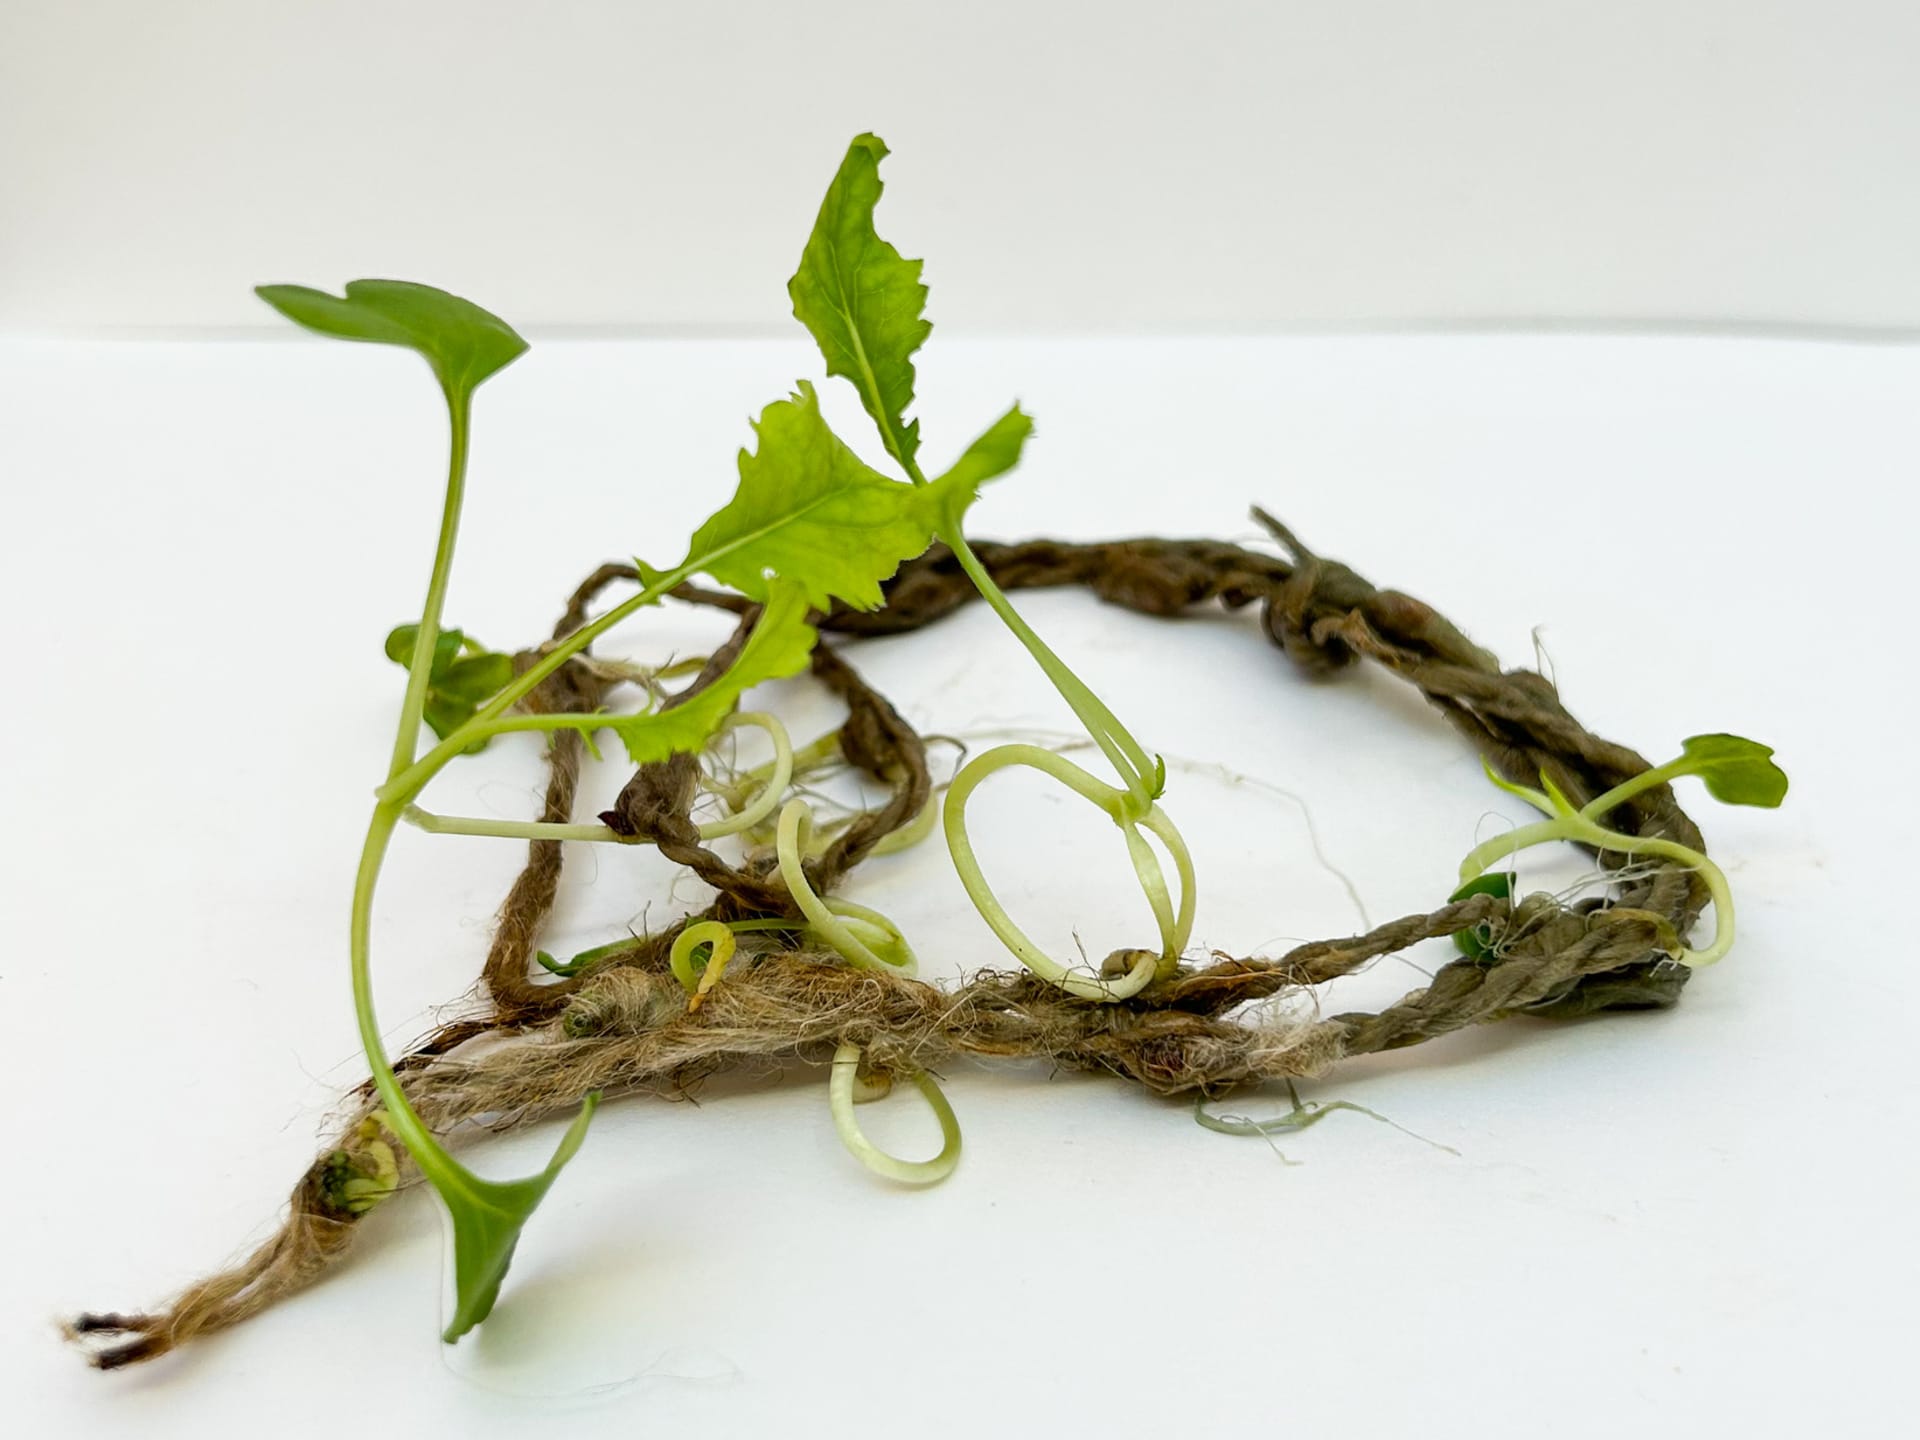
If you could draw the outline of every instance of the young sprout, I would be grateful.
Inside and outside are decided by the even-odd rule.
[[[735,931],[726,924],[716,921],[702,921],[686,926],[676,938],[669,952],[670,969],[689,994],[688,1011],[697,1010],[723,973],[736,948]],[[697,973],[694,968],[694,953],[704,948],[708,952],[703,969]]]
[[[891,968],[910,975],[918,968],[914,953],[892,922],[873,910],[839,898],[824,899],[815,893],[806,875],[802,856],[813,823],[807,802],[796,797],[782,809],[775,850],[781,876],[806,919],[810,930],[855,968]],[[867,931],[865,938],[856,932],[859,928]]]
[[[292,321],[328,337],[411,348],[429,362],[448,409],[452,440],[442,520],[421,619],[389,638],[390,653],[405,658],[408,676],[388,772],[378,791],[356,876],[348,939],[358,1029],[388,1124],[445,1203],[454,1236],[456,1299],[443,1338],[452,1343],[485,1319],[494,1304],[524,1225],[581,1143],[598,1097],[590,1095],[544,1171],[522,1180],[496,1183],[474,1175],[448,1153],[410,1104],[384,1051],[371,992],[371,917],[375,890],[394,831],[403,819],[451,833],[530,833],[431,815],[415,803],[426,786],[450,760],[505,732],[613,729],[637,764],[701,749],[730,717],[747,688],[804,670],[817,636],[806,615],[838,599],[868,608],[881,602],[879,582],[928,544],[939,495],[876,475],[838,444],[820,418],[810,390],[766,408],[759,423],[759,450],[739,457],[740,485],[732,500],[701,527],[680,565],[665,573],[644,566],[640,593],[557,642],[520,676],[484,650],[468,657],[466,638],[440,626],[462,510],[474,390],[526,351],[526,342],[498,317],[445,291],[407,282],[360,279],[338,296],[301,286],[260,286],[258,295]],[[516,704],[606,630],[700,572],[732,585],[762,605],[753,631],[730,667],[686,703],[633,715],[514,714]],[[419,729],[430,718],[439,743],[417,756]],[[883,943],[888,936],[869,911],[861,922]]]
[[[854,1104],[877,1098],[886,1093],[888,1086],[872,1086],[861,1093],[858,1072],[862,1049],[854,1042],[843,1042],[835,1052],[829,1086],[831,1110],[837,1133],[847,1149],[874,1173],[907,1185],[935,1184],[952,1173],[961,1156],[962,1140],[956,1116],[936,1082],[922,1070],[904,1071],[924,1096],[937,1119],[942,1133],[942,1149],[932,1160],[906,1162],[882,1151],[866,1138],[854,1114]]]
[[[261,286],[259,295],[297,324],[333,337],[404,346],[425,357],[441,386],[451,422],[450,463],[440,533],[421,619],[415,631],[388,784],[410,768],[438,654],[448,670],[438,631],[462,507],[473,391],[525,351],[526,343],[501,319],[447,292],[402,282],[365,280],[350,283],[343,298],[296,286]],[[356,1018],[373,1079],[391,1129],[442,1198],[454,1232],[456,1304],[443,1338],[452,1343],[485,1318],[497,1297],[523,1226],[582,1142],[598,1098],[589,1094],[545,1170],[510,1183],[482,1179],[451,1157],[412,1108],[385,1054],[371,994],[371,904],[388,845],[415,788],[375,804],[356,876],[350,924],[350,961]],[[483,738],[467,721],[445,742],[456,755]]]
[[[1128,997],[1174,967],[1190,936],[1195,897],[1192,861],[1177,829],[1156,803],[1165,785],[1165,769],[1019,615],[968,545],[961,524],[980,487],[1016,466],[1033,425],[1017,404],[976,439],[949,470],[930,481],[919,464],[919,420],[904,418],[915,397],[914,355],[930,334],[921,260],[907,260],[874,229],[873,214],[883,190],[877,167],[889,150],[878,137],[866,133],[854,139],[824,199],[789,291],[796,316],[815,337],[830,374],[853,383],[886,451],[911,482],[935,500],[933,528],[994,611],[1031,654],[1114,768],[1121,782],[1117,789],[1054,755],[1041,764],[1033,747],[1007,746],[986,752],[964,767],[949,790],[943,821],[954,863],[971,899],[997,936],[1025,965],[1084,998],[1112,1001]],[[965,806],[973,791],[989,774],[1011,766],[1036,767],[1101,808],[1119,827],[1160,929],[1162,948],[1157,957],[1149,952],[1122,978],[1077,974],[1036,947],[1001,906],[978,863],[966,830]],[[1161,869],[1142,828],[1163,842],[1174,860],[1182,889],[1177,906],[1169,899]]]
[[[1498,861],[1534,845],[1565,839],[1597,850],[1673,861],[1697,873],[1705,885],[1715,910],[1715,937],[1705,951],[1678,946],[1671,958],[1694,968],[1716,963],[1729,953],[1735,938],[1734,904],[1726,875],[1706,855],[1672,840],[1621,833],[1600,823],[1612,810],[1650,788],[1690,774],[1701,778],[1710,794],[1725,803],[1777,808],[1785,798],[1789,782],[1769,747],[1733,734],[1709,734],[1687,738],[1679,758],[1632,777],[1577,809],[1545,774],[1541,791],[1509,783],[1487,768],[1493,783],[1543,812],[1548,818],[1499,835],[1470,851],[1460,866],[1461,887],[1453,893],[1456,900],[1478,892],[1510,897],[1511,884],[1507,877],[1485,873]],[[1477,959],[1486,956],[1486,939],[1464,931],[1456,939],[1465,953]]]

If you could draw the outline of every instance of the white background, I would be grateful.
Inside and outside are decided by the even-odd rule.
[[[30,1434],[123,1435],[337,1434],[344,1412],[411,1434],[514,1435],[566,1408],[577,1434],[825,1435],[885,1423],[922,1433],[1226,1434],[1283,1422],[1315,1433],[1556,1435],[1881,1433],[1914,1342],[1912,957],[1901,914],[1914,857],[1904,775],[1915,689],[1904,659],[1920,355],[1907,347],[1586,337],[942,343],[922,368],[927,453],[941,456],[1018,392],[1042,424],[1028,463],[978,507],[980,534],[1251,533],[1243,506],[1260,498],[1324,551],[1432,601],[1513,663],[1532,663],[1535,624],[1571,707],[1597,730],[1665,757],[1690,733],[1731,728],[1776,744],[1795,786],[1778,813],[1692,804],[1740,899],[1740,945],[1670,1013],[1563,1025],[1518,1021],[1341,1068],[1309,1093],[1364,1103],[1457,1156],[1348,1113],[1282,1145],[1298,1169],[1113,1080],[962,1063],[945,1074],[969,1147],[956,1176],[928,1194],[892,1193],[838,1149],[819,1072],[714,1089],[701,1105],[611,1104],[530,1230],[494,1323],[452,1353],[437,1346],[438,1222],[424,1193],[370,1220],[363,1250],[323,1286],[144,1374],[101,1378],[58,1349],[55,1316],[156,1300],[270,1226],[342,1090],[359,1077],[342,945],[353,858],[401,683],[378,644],[422,586],[443,446],[431,383],[412,356],[335,344],[17,344],[0,351],[1,473],[19,477],[0,573],[11,638],[0,1038],[8,1085],[4,1389]],[[1294,791],[1375,921],[1434,905],[1472,839],[1518,817],[1440,720],[1385,676],[1303,683],[1245,616],[1172,623],[1125,616],[1070,593],[1022,599],[1035,623],[1174,768],[1169,805],[1193,841],[1204,887],[1195,943],[1243,954],[1364,927],[1338,880],[1315,861]],[[448,615],[498,645],[540,633],[573,580],[603,557],[666,553],[724,494],[747,412],[818,363],[804,342],[546,344],[482,392],[468,523]],[[469,988],[519,845],[403,836],[379,904],[376,979],[387,1034],[402,1044]],[[1146,919],[1105,821],[1017,780],[981,796],[977,843],[1015,911],[1057,952],[1135,942]],[[1062,729],[1068,715],[988,614],[972,612],[919,642],[862,644],[854,657],[927,730]],[[852,894],[899,920],[936,978],[1000,959],[936,844],[864,869]],[[650,851],[577,854],[550,945],[564,954],[675,912],[670,872]],[[439,781],[430,801],[449,813],[528,814],[540,779],[533,745],[501,744]],[[1450,953],[1444,941],[1329,989],[1326,1013],[1392,1001]],[[610,650],[652,657],[717,638],[715,621],[662,614]],[[907,1095],[867,1117],[899,1149],[926,1146],[929,1127]],[[540,1163],[551,1127],[477,1156],[500,1176]],[[805,683],[769,695],[808,735],[832,714]],[[497,1390],[602,1386],[597,1397],[505,1400]],[[850,392],[833,383],[833,417],[861,435]],[[1570,869],[1536,858],[1525,883],[1556,886]],[[594,775],[595,809],[623,778],[613,763]]]
[[[1914,11],[1900,4],[646,5],[0,4],[0,381],[0,609],[9,648],[0,729],[0,1117],[0,1392],[29,1436],[405,1435],[1175,1434],[1793,1435],[1897,1431],[1916,1334],[1911,1036],[1910,545],[1920,350],[1909,345],[1658,336],[1263,335],[1225,331],[1511,322],[1896,335],[1920,323]],[[1261,501],[1324,552],[1433,602],[1512,664],[1549,664],[1578,716],[1659,759],[1694,732],[1731,728],[1777,745],[1795,786],[1777,814],[1691,803],[1741,900],[1739,948],[1670,1014],[1512,1024],[1345,1066],[1309,1093],[1364,1103],[1456,1155],[1349,1113],[1282,1145],[1296,1167],[1111,1079],[959,1063],[944,1076],[968,1137],[959,1173],[926,1195],[891,1192],[838,1149],[817,1072],[713,1087],[703,1105],[611,1104],[528,1233],[495,1320],[451,1353],[437,1344],[440,1224],[424,1194],[388,1208],[333,1279],[242,1328],[137,1374],[97,1377],[59,1348],[59,1315],[155,1302],[266,1233],[361,1065],[342,945],[353,856],[400,687],[378,641],[419,602],[445,450],[431,387],[411,356],[288,340],[246,291],[255,281],[398,273],[466,289],[543,338],[481,395],[471,500],[449,617],[500,646],[530,640],[592,564],[636,551],[659,562],[726,493],[747,417],[820,364],[789,321],[783,284],[846,137],[870,125],[895,144],[883,228],[928,262],[937,332],[921,369],[926,445],[943,457],[1018,395],[1041,421],[1027,464],[979,507],[981,535],[1253,534],[1245,506]],[[1261,954],[1434,905],[1468,844],[1518,816],[1439,720],[1385,676],[1304,683],[1241,616],[1160,623],[1059,593],[1020,604],[1173,770],[1171,803],[1201,861],[1200,944]],[[459,1008],[517,846],[405,836],[388,871],[375,946],[382,1024],[397,1046]],[[1011,906],[1046,944],[1101,953],[1146,922],[1103,822],[1017,780],[981,796],[980,845]],[[989,616],[971,613],[922,642],[862,644],[854,658],[925,729],[1064,728],[1069,716]],[[936,844],[863,869],[855,895],[899,919],[936,979],[1000,960]],[[585,947],[697,901],[652,854],[574,855],[549,948]],[[444,811],[525,815],[540,779],[532,745],[500,744],[435,787]],[[1326,1012],[1391,1002],[1449,954],[1441,943],[1328,988]],[[712,643],[714,622],[666,612],[621,637],[642,659]],[[551,1127],[474,1152],[487,1174],[539,1164]],[[902,1151],[930,1130],[907,1095],[865,1117]],[[818,728],[833,711],[799,682],[764,697]],[[1522,873],[1550,887],[1578,868],[1541,856]],[[836,381],[829,413],[857,437],[861,416]],[[574,327],[656,338],[555,341]]]
[[[645,0],[281,0],[6,0],[0,27],[0,327],[268,326],[246,284],[395,273],[475,294],[525,326],[782,329],[785,277],[847,137],[874,128],[895,147],[890,226],[909,254],[928,254],[942,324],[975,331],[1254,330],[1280,324],[1531,319],[1763,322],[1910,328],[1920,323],[1920,10],[1903,0],[1292,0],[1036,3],[1032,0],[650,3]]]

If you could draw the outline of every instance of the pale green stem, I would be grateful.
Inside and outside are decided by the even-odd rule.
[[[703,776],[703,789],[720,797],[733,810],[741,809],[768,786],[776,769],[775,763],[771,761],[737,774],[732,780],[719,780]],[[840,734],[836,729],[791,752],[788,785],[793,775],[806,775],[840,756]]]
[[[1580,813],[1590,819],[1598,820],[1619,805],[1648,789],[1692,772],[1692,761],[1684,756],[1675,760],[1632,777],[1599,796],[1581,808]]]
[[[886,835],[874,845],[869,854],[873,856],[883,856],[900,852],[919,844],[932,833],[940,808],[939,795],[931,794],[916,816],[906,825]]]
[[[524,821],[443,816],[409,803],[404,810],[404,820],[427,833],[535,840],[572,841],[629,844],[645,843],[635,837],[621,834],[604,825]],[[712,839],[750,829],[772,811],[791,778],[793,756],[786,730],[776,717],[758,711],[732,715],[721,726],[722,731],[747,723],[767,730],[777,751],[770,782],[752,805],[734,816],[697,827],[701,839]],[[513,717],[531,719],[552,717]]]
[[[605,825],[518,821],[446,816],[427,811],[416,805],[409,804],[404,808],[403,819],[427,833],[534,840],[573,841],[635,844],[640,842],[634,837],[622,835]]]
[[[902,960],[889,960],[876,953],[845,924],[836,910],[843,908],[859,918],[897,933],[878,913],[843,901],[834,907],[815,893],[804,871],[803,852],[813,823],[806,801],[795,798],[782,810],[777,831],[776,852],[779,870],[792,898],[807,919],[808,927],[852,965],[863,968],[911,970],[915,960],[903,937],[899,942]]]
[[[1499,860],[1532,846],[1569,837],[1562,821],[1556,818],[1532,823],[1498,835],[1474,848],[1462,861],[1459,872],[1461,883],[1465,883],[1479,876]]]
[[[452,564],[462,506],[469,444],[471,396],[447,390],[446,394],[451,432],[449,471],[437,548],[411,661],[388,778],[390,782],[413,762]]]
[[[425,786],[425,780],[478,740],[512,730],[592,729],[591,717],[560,715],[505,717],[505,712],[599,636],[645,606],[654,603],[694,572],[685,566],[644,587],[633,597],[563,638],[537,662],[505,688],[471,718],[412,765],[392,777],[375,795],[385,802],[405,793],[410,798]]]
[[[399,806],[382,803],[374,808],[356,875],[350,926],[350,964],[357,1025],[376,1091],[386,1107],[388,1123],[397,1136],[415,1156],[440,1149],[437,1139],[412,1109],[392,1069],[377,1022],[371,985],[371,910],[380,869],[401,813]],[[447,1184],[445,1177],[436,1175],[436,1184]]]
[[[742,712],[729,717],[720,728],[723,732],[743,725],[754,726],[765,731],[771,739],[775,752],[770,771],[753,802],[729,818],[701,825],[698,830],[702,839],[713,839],[749,830],[771,813],[790,784],[795,766],[795,756],[787,730],[777,717],[765,712]]]
[[[858,1045],[848,1040],[836,1049],[830,1079],[830,1107],[836,1130],[846,1149],[876,1174],[904,1184],[923,1185],[938,1182],[952,1173],[961,1155],[962,1141],[957,1118],[936,1082],[923,1071],[913,1070],[909,1075],[936,1115],[942,1134],[942,1148],[934,1158],[924,1161],[905,1161],[881,1151],[863,1134],[854,1112],[857,1073],[862,1051]]]
[[[1717,963],[1731,950],[1735,937],[1735,911],[1730,885],[1723,871],[1704,854],[1671,840],[1629,835],[1604,828],[1590,817],[1591,805],[1586,810],[1517,828],[1476,847],[1461,864],[1461,881],[1473,880],[1497,861],[1532,846],[1560,839],[1586,844],[1594,848],[1630,856],[1648,855],[1672,860],[1697,873],[1707,889],[1715,914],[1715,939],[1704,952],[1685,948],[1673,959],[1695,968]]]
[[[1157,768],[1138,743],[1101,700],[1056,655],[1018,613],[968,545],[958,525],[949,523],[938,532],[985,600],[1031,654],[1113,766],[1141,809],[1150,798]]]
[[[1041,977],[1080,997],[1108,1002],[1127,998],[1142,991],[1159,974],[1174,967],[1190,936],[1196,897],[1196,883],[1191,857],[1176,827],[1156,804],[1138,819],[1132,818],[1131,797],[1055,753],[1036,746],[1015,744],[990,749],[964,767],[951,783],[944,808],[944,828],[955,867],[973,903],[999,939],[1024,964]],[[1052,959],[1025,934],[1000,903],[985,878],[965,826],[965,807],[976,787],[996,770],[1019,764],[1033,768],[1060,782],[1104,811],[1128,836],[1129,851],[1161,932],[1161,956],[1145,951],[1126,976],[1112,979],[1079,973]],[[1175,860],[1182,893],[1175,915],[1158,862],[1134,830],[1141,823],[1162,840]]]

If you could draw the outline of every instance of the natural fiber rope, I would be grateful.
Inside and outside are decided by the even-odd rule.
[[[574,1103],[588,1090],[682,1089],[714,1071],[796,1057],[823,1062],[843,1040],[860,1045],[875,1068],[932,1067],[953,1056],[1032,1057],[1120,1074],[1164,1094],[1319,1074],[1342,1057],[1396,1048],[1521,1012],[1555,1017],[1674,1004],[1689,973],[1657,953],[1663,932],[1687,932],[1705,904],[1704,887],[1684,868],[1637,868],[1610,906],[1566,908],[1540,895],[1514,906],[1480,895],[1352,937],[1300,945],[1279,959],[1215,957],[1118,1004],[1083,1001],[1025,973],[984,973],[951,991],[882,971],[858,971],[803,947],[741,954],[696,1013],[665,969],[668,947],[692,919],[794,918],[800,915],[769,861],[733,865],[704,846],[689,816],[696,778],[692,756],[641,768],[603,819],[615,830],[653,842],[720,892],[710,907],[577,980],[534,980],[530,955],[554,899],[562,859],[558,842],[536,841],[502,908],[482,978],[491,1013],[444,1026],[396,1065],[411,1101],[436,1132],[477,1121],[505,1129]],[[1315,555],[1275,521],[1256,512],[1292,557],[1286,561],[1211,540],[977,545],[978,555],[1003,589],[1082,584],[1110,603],[1164,617],[1216,599],[1231,610],[1259,603],[1265,634],[1308,673],[1325,676],[1360,660],[1376,662],[1415,686],[1504,776],[1528,784],[1546,774],[1578,804],[1649,767],[1637,753],[1589,734],[1562,706],[1551,683],[1529,670],[1506,671],[1429,606]],[[372,1099],[363,1087],[351,1123],[300,1180],[280,1230],[239,1264],[192,1287],[156,1313],[82,1315],[70,1327],[102,1369],[145,1360],[240,1321],[315,1280],[346,1252],[360,1220],[340,1182],[374,1174]],[[932,787],[921,737],[825,643],[815,648],[814,672],[849,704],[840,742],[846,758],[891,787],[888,803],[859,817],[807,871],[819,892],[837,887],[884,836],[909,822]],[[1505,929],[1490,959],[1447,963],[1426,986],[1379,1013],[1296,1021],[1238,1007],[1318,985],[1413,944],[1484,923]],[[820,627],[849,636],[910,633],[955,611],[977,594],[951,554],[939,547],[900,569],[879,612],[835,610]],[[1622,806],[1621,830],[1704,849],[1699,833],[1663,785]],[[561,669],[527,701],[533,709],[585,711],[602,702],[607,683],[577,661]],[[552,745],[543,819],[571,820],[579,781],[580,741],[568,733]],[[683,585],[676,596],[741,614],[735,633],[678,700],[694,693],[737,654],[758,612],[739,598]],[[555,636],[577,629],[602,588],[637,573],[611,564],[590,575],[570,601]],[[471,1053],[460,1048],[481,1035],[507,1038]]]

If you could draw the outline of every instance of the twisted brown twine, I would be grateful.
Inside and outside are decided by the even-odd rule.
[[[439,1133],[477,1121],[505,1129],[574,1103],[588,1090],[682,1089],[714,1071],[795,1057],[823,1061],[843,1040],[860,1044],[876,1068],[933,1067],[956,1056],[1031,1057],[1119,1074],[1165,1094],[1319,1074],[1342,1057],[1404,1046],[1521,1012],[1555,1017],[1674,1004],[1688,972],[1663,961],[1657,947],[1697,919],[1706,895],[1693,873],[1674,867],[1635,872],[1609,906],[1568,909],[1541,895],[1514,906],[1480,895],[1352,937],[1301,945],[1278,959],[1215,957],[1116,1005],[1082,1001],[1025,973],[983,973],[953,991],[843,963],[799,945],[799,912],[767,859],[732,864],[703,845],[690,818],[695,762],[686,756],[640,769],[604,819],[620,833],[651,840],[719,892],[700,919],[793,918],[796,932],[737,959],[697,1013],[665,970],[676,925],[577,980],[537,981],[528,973],[535,940],[553,903],[561,861],[559,844],[536,841],[502,908],[482,977],[491,1013],[443,1027],[396,1065],[413,1105]],[[1506,776],[1530,784],[1544,771],[1578,804],[1648,767],[1640,755],[1586,732],[1539,674],[1500,666],[1427,605],[1313,554],[1276,521],[1255,512],[1292,556],[1284,561],[1218,542],[1149,539],[1081,545],[1047,541],[976,547],[1004,589],[1083,584],[1110,603],[1165,617],[1215,599],[1232,610],[1259,602],[1266,635],[1308,673],[1324,675],[1368,659],[1409,681]],[[108,1338],[88,1354],[103,1369],[145,1360],[242,1320],[317,1279],[345,1253],[361,1217],[342,1182],[375,1175],[373,1098],[364,1088],[344,1134],[300,1179],[281,1230],[239,1264],[191,1287],[160,1312],[82,1315],[69,1327],[76,1337]],[[819,891],[838,886],[881,839],[916,816],[931,791],[923,743],[890,704],[824,643],[812,668],[850,707],[840,742],[847,758],[890,786],[888,802],[860,816],[807,870]],[[1500,933],[1490,958],[1447,963],[1428,985],[1380,1012],[1301,1021],[1241,1007],[1315,986],[1416,943],[1484,923]],[[940,546],[900,569],[879,612],[833,611],[821,628],[851,636],[909,633],[949,614],[976,596],[952,555]],[[1618,828],[1703,849],[1699,833],[1662,785],[1621,807]],[[543,710],[589,710],[607,690],[589,665],[561,669],[529,701]],[[544,819],[571,819],[579,780],[580,743],[568,735],[552,746]],[[739,612],[741,625],[681,697],[695,693],[736,654],[758,612],[747,602],[686,585],[677,597]],[[579,628],[601,589],[636,572],[611,564],[590,575],[569,602],[555,635]],[[480,1035],[511,1036],[511,1043],[461,1049]]]

